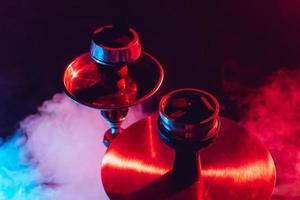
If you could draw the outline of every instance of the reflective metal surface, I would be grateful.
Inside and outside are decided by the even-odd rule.
[[[163,70],[161,65],[154,57],[144,51],[136,62],[117,67],[117,66],[112,67],[100,64],[96,62],[90,57],[89,53],[82,54],[71,63],[69,65],[65,71],[63,79],[65,90],[68,96],[79,103],[93,108],[102,109],[115,109],[128,107],[141,102],[151,96],[157,91],[161,84],[163,79]]]
[[[92,108],[100,109],[102,115],[110,125],[111,127],[104,135],[103,142],[107,147],[117,135],[122,132],[121,124],[125,119],[129,107],[145,100],[154,94],[159,88],[163,80],[164,74],[163,69],[159,61],[149,54],[142,51],[138,35],[133,29],[119,24],[120,25],[112,25],[101,27],[94,32],[91,45],[90,53],[84,53],[71,62],[65,70],[63,77],[63,84],[66,94],[75,101]]]
[[[141,46],[138,35],[132,28],[114,25],[110,25],[101,27],[94,32],[91,44],[90,53],[92,58],[97,62],[101,64],[111,65],[123,63],[129,63],[133,62],[138,59],[141,53]]]
[[[101,114],[106,120],[109,124],[111,128],[105,132],[104,136],[103,137],[103,143],[106,145],[104,146],[109,146],[112,140],[119,134],[123,131],[123,128],[121,128],[121,125],[123,121],[124,121],[129,109],[128,108],[124,108],[122,109],[107,110],[103,110],[102,109]]]
[[[219,103],[213,95],[205,91],[192,88],[185,88],[173,91],[167,94],[161,99],[159,107],[159,112],[158,127],[161,138],[169,145],[176,149],[191,151],[198,150],[210,144],[218,134],[220,126],[219,117]]]
[[[180,183],[180,186],[191,184],[199,179],[201,172],[201,162],[199,150],[206,147],[212,143],[217,136],[220,130],[219,107],[219,103],[213,95],[205,91],[192,88],[182,88],[184,89],[179,89],[166,94],[161,100],[159,106],[158,128],[161,139],[168,145],[176,151],[173,166],[172,175],[175,182]]]
[[[105,189],[111,200],[122,199],[156,199],[219,199],[240,199],[238,200],[253,199],[262,200],[270,198],[275,184],[275,167],[271,155],[259,140],[234,122],[225,118],[221,118],[221,129],[219,135],[211,145],[205,149],[201,151],[201,170],[198,181],[184,185],[176,182],[171,174],[175,155],[175,150],[168,146],[160,139],[157,128],[157,115],[141,120],[124,130],[123,134],[119,135],[109,147],[106,152],[102,164],[101,171],[102,181]]]

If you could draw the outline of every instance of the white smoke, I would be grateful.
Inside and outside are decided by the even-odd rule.
[[[52,100],[45,101],[36,114],[29,116],[20,123],[21,130],[26,133],[28,139],[25,146],[32,155],[32,156],[37,163],[36,167],[42,177],[40,177],[47,186],[54,188],[54,192],[51,199],[60,200],[103,200],[108,199],[102,185],[100,175],[100,166],[102,158],[106,148],[102,142],[103,134],[109,127],[98,110],[94,110],[84,107],[73,102],[65,94],[55,94]],[[132,108],[129,112],[124,125],[132,123],[141,118],[143,114],[139,108]]]

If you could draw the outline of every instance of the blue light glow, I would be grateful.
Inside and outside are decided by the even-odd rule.
[[[6,142],[0,141],[0,200],[44,200],[51,199],[51,189],[45,187],[39,177],[39,173],[36,167],[38,165],[30,158],[30,154],[23,145],[26,143],[26,138],[21,132],[17,132],[15,135]]]

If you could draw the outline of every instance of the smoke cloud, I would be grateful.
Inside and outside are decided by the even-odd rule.
[[[271,152],[275,162],[277,170],[277,185],[274,194],[274,199],[300,199],[300,69],[295,69],[281,68],[274,73],[268,78],[263,86],[248,96],[240,99],[239,104],[244,109],[240,123],[246,127],[250,131],[258,136],[267,146]]]
[[[20,123],[20,131],[24,134],[16,134],[14,138],[0,147],[0,199],[27,200],[32,200],[39,199],[44,200],[48,199],[63,200],[81,200],[85,199],[92,200],[103,200],[108,199],[105,193],[101,182],[100,173],[100,166],[102,158],[106,148],[102,143],[103,134],[109,127],[98,111],[86,108],[73,102],[63,94],[55,94],[52,100],[45,101],[36,114],[29,116]],[[139,119],[143,116],[141,109],[138,106],[129,111],[128,117],[123,125],[130,124]]]

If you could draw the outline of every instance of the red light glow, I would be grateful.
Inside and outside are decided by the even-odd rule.
[[[86,56],[90,56],[88,54],[84,54],[84,55],[76,59],[72,62],[70,63],[65,72],[64,77],[64,84],[67,90],[73,95],[74,95],[72,91],[90,87],[101,81],[99,72],[98,74],[96,65],[91,62],[88,58],[90,58]]]
[[[270,155],[268,157],[268,161],[267,166],[264,161],[260,161],[252,162],[251,163],[242,165],[238,167],[227,167],[215,169],[213,168],[203,168],[202,171],[202,175],[206,177],[213,177],[217,179],[228,179],[234,182],[243,183],[241,182],[249,183],[249,181],[253,181],[254,182],[260,180],[268,180],[268,178],[273,178],[272,175],[274,172],[274,164],[272,159]]]
[[[64,79],[64,85],[68,93],[72,98],[81,103],[95,108],[111,108],[118,107],[133,103],[136,97],[138,88],[135,81],[128,72],[128,66],[126,65],[112,70],[112,68],[98,64],[90,57],[89,53],[85,53],[76,58],[73,62],[69,64],[69,65],[65,71],[63,81]]]
[[[159,167],[145,163],[142,162],[138,160],[130,159],[124,159],[116,153],[112,151],[108,152],[107,152],[104,157],[102,163],[102,167],[108,166],[114,168],[127,170],[125,171],[136,171],[140,173],[144,173],[156,175],[162,175],[166,173],[169,169],[163,167]]]
[[[275,171],[273,161],[270,155],[268,157],[268,161],[267,166],[264,161],[258,161],[236,167],[212,168],[207,168],[203,167],[200,174],[204,177],[219,179],[228,179],[234,182],[243,183],[241,182],[249,183],[250,180],[254,182],[263,178],[265,180],[269,178],[273,178],[272,175]],[[107,166],[112,167],[118,169],[123,169],[127,171],[136,171],[140,173],[144,173],[156,175],[162,175],[168,172],[170,169],[166,167],[152,165],[148,164],[136,159],[129,159],[123,158],[115,152],[111,151],[107,153],[103,159],[102,165],[103,167]]]
[[[151,123],[151,119],[150,118],[146,119],[149,121],[149,128],[150,132],[149,137],[149,141],[150,149],[151,157],[154,158],[156,157],[156,152],[154,147],[153,136],[153,132],[154,134],[153,128]]]
[[[240,74],[233,80],[226,80],[224,87],[230,90],[228,94],[237,101],[237,105],[239,109],[241,117],[240,123],[244,126],[252,133],[256,134],[266,145],[270,150],[276,164],[277,174],[277,185],[274,196],[278,195],[279,199],[290,199],[294,197],[300,200],[300,190],[298,186],[300,181],[300,151],[299,147],[300,143],[300,106],[300,69],[290,69],[285,67],[276,71],[264,81],[264,84],[254,90],[250,88],[242,80],[252,76],[247,75],[239,72],[237,68],[234,74]]]

